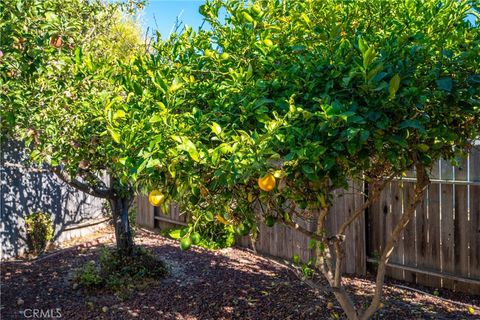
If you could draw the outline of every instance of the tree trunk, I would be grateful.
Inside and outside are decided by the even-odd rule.
[[[129,222],[128,215],[129,209],[132,202],[133,197],[114,197],[109,200],[112,211],[113,220],[115,229],[116,244],[118,252],[122,255],[127,256],[132,255],[134,246],[132,234]]]

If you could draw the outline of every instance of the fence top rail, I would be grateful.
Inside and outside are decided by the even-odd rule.
[[[480,186],[480,181],[470,181],[462,180],[442,179],[430,179],[430,182],[436,184],[446,184],[463,185]],[[404,177],[400,178],[394,179],[394,181],[405,182],[416,182],[417,180],[416,178]]]

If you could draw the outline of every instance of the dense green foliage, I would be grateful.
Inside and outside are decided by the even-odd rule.
[[[196,206],[199,216],[213,210],[235,224],[246,219],[251,223],[255,221],[250,200],[261,199],[266,216],[272,207],[282,208],[288,199],[304,208],[325,206],[333,188],[345,187],[350,178],[378,179],[392,174],[400,175],[418,161],[428,167],[439,157],[452,160],[468,151],[479,130],[479,29],[465,18],[472,13],[470,1],[424,2],[370,1],[258,1],[253,5],[242,6],[236,1],[208,1],[200,10],[213,29],[196,33],[187,28],[180,36],[157,44],[159,55],[164,57],[167,49],[171,56],[170,64],[176,67],[177,78],[185,91],[179,122],[186,127],[182,136],[171,137],[179,144],[176,150],[152,150],[145,159],[170,159],[170,178],[150,172],[146,178],[168,184],[175,195],[188,193],[188,203]],[[282,180],[274,192],[267,194],[258,189],[256,179],[269,171]]]
[[[132,84],[138,89],[137,75],[131,72],[145,53],[139,27],[130,15],[141,4],[134,1],[106,3],[102,1],[20,0],[8,0],[0,2],[0,72],[1,130],[12,138],[23,141],[32,161],[48,167],[64,181],[82,191],[108,200],[111,206],[116,230],[117,245],[130,252],[133,245],[128,219],[128,210],[134,195],[134,184],[136,176],[125,163],[129,157],[138,157],[149,134],[151,123],[142,121],[160,109],[154,103],[143,109],[133,109],[142,98],[139,91],[136,98],[121,89],[124,84],[127,91]],[[129,136],[124,135],[121,128],[128,125],[133,133]]]
[[[123,146],[116,143],[114,138],[109,133],[110,123],[122,121],[125,116],[119,110],[110,110],[109,105],[113,105],[121,92],[115,89],[113,78],[118,70],[119,51],[118,47],[123,41],[110,42],[109,36],[113,34],[118,37],[118,25],[125,25],[120,20],[119,6],[114,5],[106,6],[100,1],[87,2],[79,0],[66,3],[62,1],[35,1],[2,1],[0,47],[3,53],[0,69],[0,97],[3,105],[2,112],[2,128],[13,130],[12,135],[23,140],[31,152],[32,160],[55,166],[60,164],[72,176],[76,176],[78,169],[89,171],[94,174],[103,169],[112,174],[116,171],[111,169],[113,165],[112,158],[123,154]],[[123,46],[139,45],[140,38],[132,40],[127,32]],[[129,56],[122,52],[122,57],[128,62],[135,51]]]
[[[208,220],[212,216],[220,217],[219,222],[234,226],[239,233],[256,235],[256,224],[262,221],[271,226],[271,220],[292,224],[293,216],[310,215],[312,210],[319,208],[326,214],[333,200],[333,189],[348,187],[348,180],[362,180],[379,189],[382,181],[396,177],[415,167],[420,169],[421,182],[413,199],[421,199],[424,184],[429,182],[422,172],[440,158],[454,161],[470,150],[480,131],[480,34],[477,26],[467,19],[469,15],[478,18],[478,1],[315,1],[279,1],[269,0],[248,2],[213,0],[199,8],[212,29],[196,32],[189,29],[156,46],[159,56],[171,58],[165,62],[173,67],[184,92],[175,117],[183,130],[172,137],[178,148],[149,153],[145,161],[169,159],[168,177],[147,171],[142,181],[167,185],[166,191],[174,198],[180,199],[196,219]],[[314,245],[318,251],[317,265],[337,289],[336,295],[350,319],[369,318],[378,307],[384,271],[378,273],[376,295],[367,311],[357,311],[344,292],[333,266],[331,251],[338,250],[336,256],[340,256],[345,230],[324,230],[322,217],[319,222]],[[274,191],[262,191],[256,181],[268,172],[278,178]],[[382,254],[382,265],[388,260],[389,251]],[[328,241],[325,235],[333,233],[337,237]],[[187,239],[181,245],[188,248]]]

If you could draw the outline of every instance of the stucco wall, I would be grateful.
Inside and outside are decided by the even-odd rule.
[[[50,214],[55,225],[54,242],[71,237],[67,234],[73,232],[78,234],[78,230],[72,231],[73,226],[98,221],[106,216],[104,202],[100,199],[87,195],[72,188],[62,182],[53,174],[45,170],[30,167],[25,163],[26,158],[21,145],[10,141],[0,142],[1,154],[0,172],[1,186],[0,212],[1,216],[1,258],[5,259],[23,254],[26,249],[26,238],[24,226],[24,216],[28,214],[41,211]]]

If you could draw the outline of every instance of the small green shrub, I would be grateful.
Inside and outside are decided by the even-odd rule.
[[[294,265],[296,265],[300,270],[304,279],[310,279],[314,277],[315,273],[314,261],[310,258],[306,263],[301,261],[301,259],[299,255],[298,254],[294,254],[292,258]]]
[[[141,287],[145,282],[157,280],[165,276],[167,272],[166,266],[148,249],[140,247],[136,247],[132,256],[122,256],[114,249],[102,248],[98,259],[98,263],[91,261],[85,264],[76,274],[74,281],[78,283],[83,287],[89,290],[93,290],[104,289],[108,291],[112,291],[123,297],[128,296],[128,293],[137,287]]]
[[[27,239],[27,243],[29,250],[35,254],[39,254],[43,252],[46,248],[53,236],[54,229],[53,228],[53,223],[51,217],[45,213],[40,212],[30,214],[25,217],[25,224]]]
[[[94,261],[89,261],[84,267],[82,272],[79,275],[79,282],[84,285],[91,288],[101,286],[99,285],[103,282],[99,275],[97,271],[97,267]]]

